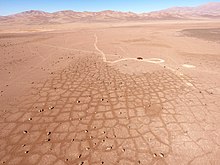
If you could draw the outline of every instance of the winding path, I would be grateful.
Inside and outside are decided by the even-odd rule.
[[[117,63],[123,61],[132,60],[145,62],[157,64],[164,63],[165,61],[165,60],[157,58],[153,58],[145,59],[140,60],[136,58],[124,58],[113,61],[108,61],[106,58],[106,56],[104,52],[98,48],[97,44],[98,42],[98,38],[96,34],[94,35],[95,39],[94,46],[95,48],[102,56],[103,61],[109,63]]]

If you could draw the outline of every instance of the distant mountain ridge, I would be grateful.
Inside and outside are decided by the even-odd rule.
[[[154,20],[164,20],[187,19],[209,19],[220,18],[220,2],[211,2],[206,4],[195,7],[176,7],[170,8],[163,10],[139,14],[131,12],[124,12],[108,10],[103,11],[99,12],[80,12],[69,10],[59,11],[52,13],[42,11],[34,10],[27,11],[20,13],[7,16],[0,16],[0,23],[5,23],[38,24],[53,24],[60,23],[83,22],[94,22],[117,21],[131,21]]]

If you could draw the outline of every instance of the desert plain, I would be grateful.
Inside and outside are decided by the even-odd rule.
[[[196,165],[220,165],[220,20],[194,20],[160,21],[116,23],[71,23],[67,24],[0,26],[0,140],[0,163],[28,165],[32,164],[55,165],[75,164],[79,165],[96,164],[119,164],[128,165],[132,164],[179,165],[191,164]]]

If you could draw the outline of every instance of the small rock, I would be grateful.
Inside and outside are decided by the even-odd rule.
[[[52,132],[48,132],[47,135],[49,136],[51,133]]]
[[[143,60],[143,58],[141,57],[137,57],[138,60]]]
[[[82,154],[81,154],[77,157],[80,158],[81,158]]]
[[[48,108],[50,109],[48,110],[51,110],[55,108],[52,106]]]
[[[24,130],[23,132],[24,134],[28,133],[28,131]]]
[[[25,151],[26,154],[30,152],[29,151]]]
[[[164,157],[164,154],[162,153],[159,154],[160,157]]]
[[[157,154],[155,153],[152,155],[155,157],[157,157]]]

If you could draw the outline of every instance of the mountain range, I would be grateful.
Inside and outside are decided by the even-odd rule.
[[[58,11],[59,12],[50,13],[42,11],[34,10],[26,11],[21,13],[5,16],[0,16],[0,23],[6,23],[29,24],[50,24],[80,22],[98,22],[121,21],[133,21],[156,20],[165,20],[188,19],[220,19],[220,2],[212,2],[195,7],[174,7],[163,10],[145,13],[141,13],[139,14],[131,12],[127,12],[113,11],[109,10],[98,12],[78,12],[70,10]]]

